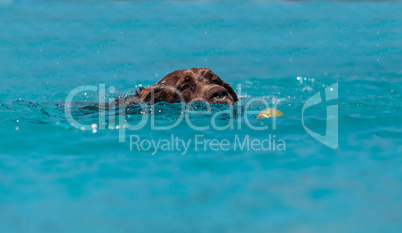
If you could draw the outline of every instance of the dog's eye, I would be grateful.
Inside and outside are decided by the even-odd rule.
[[[220,85],[220,84],[219,80],[215,79],[214,81],[213,79],[213,83],[219,85]]]
[[[180,87],[180,91],[183,91],[189,88],[189,85],[184,85]]]

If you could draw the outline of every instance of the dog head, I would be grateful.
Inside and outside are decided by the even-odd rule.
[[[194,68],[190,69],[181,69],[168,74],[156,84],[146,88],[141,89],[135,96],[142,101],[151,101],[154,103],[163,101],[168,102],[185,102],[189,103],[196,102],[207,102],[212,104],[216,104],[214,103],[233,105],[234,102],[238,101],[238,97],[230,85],[222,80],[208,68]]]

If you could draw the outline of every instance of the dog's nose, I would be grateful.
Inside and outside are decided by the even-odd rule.
[[[209,91],[209,95],[211,99],[216,98],[223,98],[223,97],[228,95],[228,91],[224,88],[220,86],[216,86],[212,88]]]

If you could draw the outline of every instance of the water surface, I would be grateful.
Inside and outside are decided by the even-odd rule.
[[[137,231],[192,232],[397,232],[401,227],[401,206],[402,100],[401,96],[402,58],[402,4],[398,2],[295,2],[274,1],[238,2],[84,1],[2,1],[0,8],[0,232],[129,232]],[[127,131],[126,142],[119,143],[118,130],[109,128],[84,131],[72,127],[65,118],[63,104],[69,92],[80,85],[114,86],[118,92],[107,97],[114,97],[154,83],[172,70],[193,67],[208,67],[234,87],[241,86],[241,96],[246,100],[257,96],[272,101],[282,99],[278,107],[286,116],[277,120],[277,130],[256,131],[245,126],[245,117],[240,117],[242,129],[196,131],[183,122],[171,130],[151,130],[150,121],[141,130]],[[334,83],[339,84],[339,99],[306,109],[304,121],[309,128],[321,134],[325,133],[327,105],[339,104],[339,146],[335,151],[312,138],[302,127],[302,105],[313,95]],[[217,150],[195,150],[194,139],[199,133],[206,139],[235,140],[235,136],[264,140],[270,134],[286,141],[286,151]],[[187,154],[180,151],[130,151],[129,136],[136,135],[144,139],[170,139],[172,134],[184,140],[193,140]],[[92,105],[98,98],[97,92],[79,92],[76,100],[82,104],[73,107],[76,120],[86,124],[98,124],[98,112],[79,108]],[[180,113],[175,105],[163,104],[157,106],[156,125],[173,122]],[[199,116],[191,121],[200,125],[209,125],[211,116]],[[272,125],[272,120],[251,120],[253,124]],[[135,122],[140,114],[128,114],[129,122]],[[223,115],[217,122],[223,126],[229,120]],[[264,106],[255,104],[252,110],[262,110]],[[220,111],[223,106],[215,106],[213,111]]]

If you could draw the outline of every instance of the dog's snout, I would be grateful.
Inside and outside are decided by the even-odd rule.
[[[220,86],[214,86],[216,87],[212,87],[209,91],[209,94],[210,98],[221,98],[228,95],[228,91],[224,88]]]

